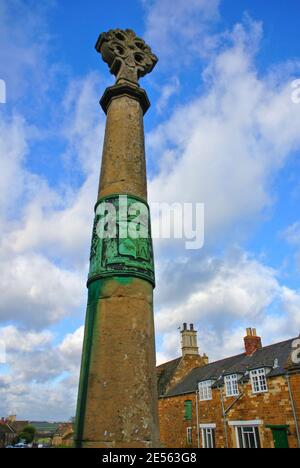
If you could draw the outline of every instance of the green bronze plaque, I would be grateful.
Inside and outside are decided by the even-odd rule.
[[[130,276],[142,278],[148,281],[155,287],[155,282],[153,252],[151,233],[150,212],[148,205],[145,201],[136,197],[123,195],[113,195],[99,200],[95,208],[95,217],[93,229],[90,259],[90,269],[88,279],[88,284],[97,279],[112,276]]]

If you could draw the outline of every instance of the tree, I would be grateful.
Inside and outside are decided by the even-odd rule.
[[[32,435],[29,433],[25,432],[21,432],[19,435],[19,442],[22,442],[27,443],[27,444],[32,442]]]
[[[34,439],[36,431],[36,430],[33,426],[29,425],[28,425],[24,427],[23,430],[19,435],[19,439],[21,440],[25,440],[27,444],[28,443],[31,443]]]

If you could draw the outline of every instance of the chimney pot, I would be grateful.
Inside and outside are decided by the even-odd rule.
[[[183,323],[183,330],[187,330],[187,323]]]
[[[190,330],[193,331],[194,329],[194,325],[192,324],[190,324]]]

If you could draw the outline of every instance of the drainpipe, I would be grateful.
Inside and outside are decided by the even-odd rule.
[[[298,423],[296,410],[293,396],[291,386],[289,374],[286,374],[286,378],[288,385],[289,394],[291,403],[292,410],[295,423],[297,436],[298,446],[300,449],[300,436],[299,425]]]
[[[199,407],[198,396],[198,392],[196,389],[196,411],[197,429],[197,442],[198,450],[200,447],[200,436],[199,419]]]
[[[220,392],[220,396],[221,400],[222,410],[224,425],[224,429],[225,439],[226,447],[228,450],[229,446],[228,437],[227,425],[227,421],[225,409],[224,400],[223,396],[222,387],[219,387]]]

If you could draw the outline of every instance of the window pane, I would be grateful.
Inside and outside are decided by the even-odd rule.
[[[254,432],[246,434],[248,435],[248,448],[256,448],[256,444]]]
[[[257,370],[251,371],[250,376],[251,376],[252,388],[254,393],[267,392],[268,390],[267,380],[266,375],[265,369],[259,369]]]
[[[226,396],[230,397],[231,396],[238,396],[239,393],[238,388],[238,384],[237,382],[238,378],[236,374],[234,374],[232,375],[226,376],[225,378]]]
[[[257,427],[255,427],[255,433],[257,444],[257,448],[260,449],[261,447],[260,439],[259,428]]]
[[[238,431],[239,446],[240,448],[244,448],[244,444],[243,440],[242,429],[241,427],[238,427],[237,431]]]
[[[203,430],[203,447],[206,448],[207,448],[207,435],[205,430]]]
[[[202,435],[203,443],[202,441],[203,448],[211,449],[215,447],[215,430],[210,428],[206,428],[202,429]]]
[[[212,440],[213,448],[217,447],[216,446],[216,438],[215,429],[213,429],[212,432]]]
[[[210,381],[206,381],[204,382],[200,382],[199,385],[199,397],[201,401],[210,400],[212,399],[212,388],[211,390],[212,382]]]
[[[237,429],[238,437],[240,448],[261,448],[260,440],[259,431],[258,427],[248,427],[244,426],[246,427],[238,427]]]
[[[192,443],[192,428],[187,428],[187,443],[191,445]]]

